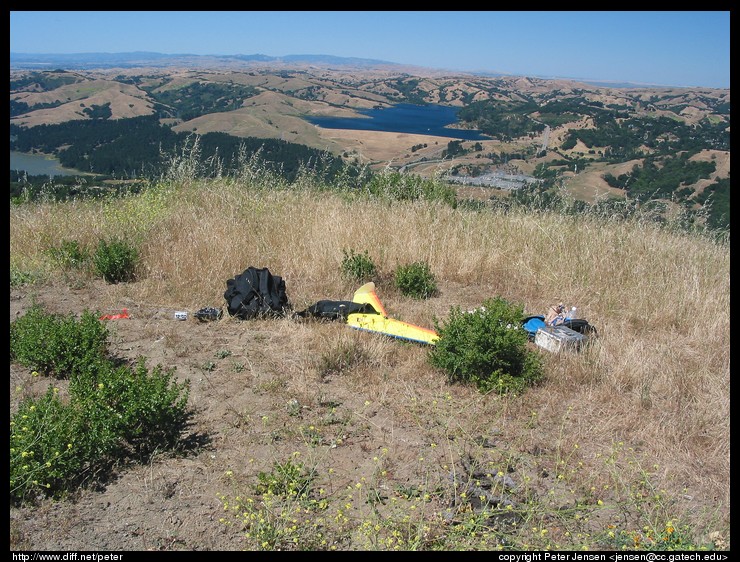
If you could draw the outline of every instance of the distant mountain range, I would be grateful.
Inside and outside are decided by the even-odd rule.
[[[261,54],[214,55],[178,54],[167,54],[143,51],[114,53],[75,53],[63,54],[41,53],[10,53],[10,70],[80,70],[147,67],[162,68],[175,67],[198,68],[240,68],[252,66],[263,67],[267,65],[278,67],[312,66],[369,69],[394,69],[400,72],[407,71],[419,74],[421,69],[433,74],[439,73],[488,77],[515,76],[525,76],[494,71],[461,71],[453,69],[431,68],[382,60],[319,54],[301,54],[278,57]],[[626,88],[656,87],[662,85],[628,82],[615,82],[597,81],[570,77],[540,76],[533,75],[532,78],[576,81],[601,87]]]
[[[178,66],[200,66],[254,64],[280,64],[293,65],[297,64],[330,65],[363,67],[392,66],[400,67],[404,65],[387,61],[350,57],[341,57],[329,55],[291,55],[275,57],[262,54],[240,55],[207,55],[183,54],[167,54],[139,51],[141,52],[49,54],[10,53],[10,70],[46,70],[56,67],[60,67],[66,70],[81,69],[153,66],[157,67]]]
[[[418,72],[423,67],[427,72],[488,77],[500,77],[508,74],[494,71],[460,71],[452,69],[436,69],[382,60],[353,57],[344,57],[321,54],[300,54],[278,57],[261,54],[214,55],[178,54],[167,54],[143,51],[110,53],[33,54],[29,53],[10,53],[10,70],[49,70],[53,69],[78,70],[149,67],[161,68],[176,67],[200,68],[204,67],[215,68],[271,65],[273,67],[285,66],[290,67],[306,65],[324,67],[335,67],[369,69],[375,68],[394,69],[400,72],[405,70]],[[607,87],[648,87],[652,85],[627,82],[613,83],[576,80],[582,82]],[[531,76],[546,79],[559,79],[559,77]]]

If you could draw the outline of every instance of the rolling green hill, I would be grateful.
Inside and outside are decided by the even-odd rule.
[[[671,88],[610,88],[569,81],[518,77],[487,77],[404,71],[395,66],[323,66],[306,63],[272,65],[246,61],[242,66],[131,68],[87,70],[11,71],[10,113],[11,149],[54,154],[68,167],[93,171],[101,176],[128,180],[161,172],[162,153],[182,148],[193,133],[202,137],[203,160],[220,159],[221,171],[236,168],[238,154],[262,152],[262,156],[292,179],[302,166],[321,161],[335,174],[345,166],[354,169],[365,166],[375,170],[391,167],[427,177],[479,177],[504,171],[538,177],[538,191],[559,191],[590,204],[612,198],[659,203],[669,212],[677,206],[707,216],[713,227],[729,227],[730,90]],[[482,130],[491,140],[458,141],[427,135],[370,131],[321,129],[308,122],[308,116],[359,116],[358,110],[387,107],[400,103],[437,104],[459,107],[457,127]],[[479,190],[483,199],[509,195],[494,189]]]

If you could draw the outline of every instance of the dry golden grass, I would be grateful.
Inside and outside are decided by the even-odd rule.
[[[506,446],[527,455],[547,455],[579,462],[582,481],[618,494],[613,481],[637,479],[649,468],[654,486],[671,499],[675,517],[705,531],[729,530],[730,434],[730,246],[695,235],[672,233],[650,224],[610,222],[596,217],[565,217],[554,214],[473,212],[425,202],[403,203],[345,197],[302,190],[263,190],[258,178],[255,182],[222,180],[169,183],[132,199],[12,206],[10,212],[10,265],[23,270],[52,271],[45,250],[63,240],[76,240],[89,247],[114,234],[136,241],[141,252],[138,282],[111,287],[100,307],[116,306],[123,297],[144,305],[193,310],[223,302],[224,282],[252,264],[284,277],[292,304],[298,310],[320,299],[349,299],[357,286],[340,275],[343,250],[367,251],[381,270],[376,281],[387,309],[401,318],[424,326],[445,318],[451,307],[472,308],[495,296],[524,304],[526,312],[541,313],[557,300],[573,305],[600,331],[596,343],[580,354],[545,355],[546,381],[519,397],[482,396],[470,388],[452,387],[412,349],[392,341],[376,340],[359,350],[354,365],[341,376],[350,389],[387,408],[386,415],[417,424],[432,442],[451,446],[450,435],[486,435],[501,427],[511,441]],[[285,321],[260,343],[281,365],[285,383],[296,395],[315,400],[315,372],[322,376],[321,355],[357,341],[338,324],[335,330],[313,331],[309,325]],[[390,274],[397,265],[426,260],[438,282],[440,295],[421,302],[405,298],[393,287]],[[604,461],[615,449],[629,450],[631,461],[606,470]],[[306,354],[298,356],[283,349],[284,338],[291,338]],[[406,462],[402,435],[389,455]]]

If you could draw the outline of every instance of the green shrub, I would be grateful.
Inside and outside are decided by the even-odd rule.
[[[19,502],[45,495],[58,495],[69,490],[90,475],[95,475],[107,464],[121,458],[145,459],[155,451],[175,447],[188,416],[189,380],[179,384],[174,379],[174,370],[166,371],[159,365],[149,372],[141,357],[135,366],[117,365],[106,355],[108,331],[94,313],[85,310],[78,321],[74,316],[48,314],[38,305],[33,305],[26,314],[10,324],[10,359],[44,374],[69,378],[69,400],[64,402],[59,397],[57,388],[50,388],[41,398],[29,398],[21,402],[10,423],[10,489],[12,501]]]
[[[159,364],[150,371],[146,368],[144,359],[140,357],[135,366],[114,366],[112,362],[102,363],[97,368],[81,373],[70,381],[70,391],[80,409],[87,412],[84,432],[101,436],[96,450],[90,452],[90,456],[100,456],[113,453],[117,455],[132,455],[140,459],[146,458],[158,448],[171,448],[176,444],[186,412],[189,389],[189,382],[177,383],[174,379],[174,370],[165,371]],[[108,433],[114,437],[114,449],[108,450],[106,446],[109,442]]]
[[[86,436],[77,434],[74,428],[78,415],[73,408],[62,403],[55,388],[49,387],[46,394],[37,399],[26,399],[20,404],[17,412],[10,421],[10,496],[12,501],[21,501],[28,497],[34,498],[38,495],[54,495],[74,481],[81,472],[88,460],[76,446],[78,438]]]
[[[85,370],[105,356],[108,346],[108,330],[91,311],[84,311],[78,321],[72,313],[68,316],[46,313],[40,305],[35,304],[24,315],[10,323],[10,359],[41,373],[59,378],[66,378],[77,372]]]
[[[446,204],[454,208],[457,203],[457,193],[454,187],[438,178],[427,179],[417,175],[385,170],[372,175],[369,180],[363,187],[367,192],[375,196],[398,201],[415,201],[419,200],[436,201]]]
[[[435,327],[440,337],[428,356],[431,364],[446,371],[448,383],[473,383],[481,392],[520,393],[541,378],[543,370],[541,357],[527,348],[528,337],[521,325],[523,318],[523,306],[508,303],[505,299],[497,298],[487,300],[478,309],[468,312],[454,306],[444,326],[435,320]]]
[[[302,463],[295,462],[291,459],[283,463],[275,461],[271,472],[259,472],[255,492],[261,495],[260,499],[238,496],[230,500],[222,496],[224,511],[230,512],[235,518],[235,522],[245,527],[246,549],[260,551],[326,551],[330,544],[333,550],[341,540],[333,541],[331,527],[335,521],[348,521],[341,509],[336,519],[327,514],[328,502],[322,492],[315,494],[312,487],[316,474],[315,469],[307,470]],[[232,524],[228,519],[222,519],[223,523]]]
[[[435,294],[437,287],[435,278],[428,264],[424,262],[415,262],[410,264],[398,266],[394,272],[395,286],[406,296],[418,299],[425,299]]]
[[[175,447],[188,415],[186,408],[189,392],[189,381],[179,384],[172,381],[172,371],[165,373],[159,365],[149,373],[141,359],[135,367],[117,366],[107,360],[98,360],[70,381],[69,402],[60,401],[57,388],[50,388],[43,397],[24,399],[10,423],[10,500],[17,503],[43,496],[59,496],[96,474],[113,461],[133,456],[137,460],[144,460],[156,450]]]
[[[89,253],[85,248],[81,247],[78,241],[70,240],[66,240],[61,242],[59,246],[53,246],[48,251],[51,258],[61,267],[65,269],[77,269],[82,267],[89,261]]]
[[[669,520],[664,526],[659,525],[650,525],[638,530],[630,530],[624,529],[617,531],[610,530],[595,536],[608,550],[655,551],[692,551],[701,550],[710,551],[716,549],[713,542],[696,538],[695,530],[688,525],[675,525]]]
[[[27,284],[31,284],[43,278],[43,275],[37,272],[26,271],[11,263],[10,268],[10,288],[19,287]]]
[[[114,238],[108,241],[104,240],[100,240],[97,248],[93,256],[93,263],[96,274],[100,275],[109,283],[115,283],[133,280],[135,276],[135,268],[138,257],[138,250],[128,242],[122,239]]]
[[[360,281],[369,280],[377,271],[377,267],[369,255],[367,250],[360,254],[351,249],[349,250],[343,250],[343,259],[341,265],[342,274],[347,278]]]

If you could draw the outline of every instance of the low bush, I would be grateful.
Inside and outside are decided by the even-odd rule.
[[[48,314],[35,304],[27,313],[10,324],[10,356],[12,361],[34,369],[34,375],[44,374],[69,379],[69,395],[62,400],[59,389],[51,386],[43,396],[23,399],[10,422],[10,500],[19,503],[45,496],[60,496],[100,472],[102,468],[118,459],[146,460],[154,451],[175,448],[188,416],[189,381],[179,383],[174,380],[174,370],[166,371],[159,365],[149,372],[142,357],[134,366],[116,364],[107,354],[107,329],[92,312],[85,310],[78,321],[72,316]]]
[[[523,318],[523,306],[509,303],[504,299],[497,297],[485,301],[481,307],[472,311],[462,311],[458,306],[451,309],[448,319],[443,325],[435,320],[435,327],[440,337],[428,356],[431,364],[445,371],[449,383],[473,383],[481,392],[512,393],[519,394],[542,377],[543,369],[541,356],[527,348],[528,335],[521,325]]]
[[[302,463],[289,460],[283,463],[274,462],[272,472],[259,472],[258,481],[254,491],[259,494],[269,494],[288,499],[295,499],[306,500],[312,493],[312,485],[315,475],[312,471],[306,469]]]
[[[359,281],[368,281],[377,271],[377,267],[366,249],[363,253],[357,253],[352,249],[346,250],[343,250],[343,259],[341,265],[341,269],[342,273],[346,278]]]
[[[89,251],[80,245],[78,241],[74,240],[64,240],[57,246],[51,247],[48,251],[51,258],[63,269],[78,269],[84,267],[88,262],[90,258]]]
[[[123,239],[118,238],[114,238],[109,240],[100,240],[97,248],[93,256],[93,263],[95,272],[109,283],[118,283],[133,280],[135,277],[135,269],[138,258],[138,250],[129,242]]]
[[[189,382],[177,383],[174,379],[174,370],[166,371],[159,364],[149,371],[141,357],[134,366],[114,366],[112,362],[101,363],[98,368],[80,374],[70,381],[70,392],[82,410],[87,412],[89,433],[101,433],[112,432],[116,443],[116,449],[112,451],[118,456],[132,456],[139,460],[146,458],[158,448],[168,449],[175,446],[180,433],[182,422],[185,418],[189,393]],[[110,452],[100,448],[101,454]]]
[[[10,263],[10,289],[33,283],[42,279],[43,278],[43,274],[33,271],[28,271],[20,268],[14,264]]]
[[[74,431],[79,418],[74,409],[68,405],[63,404],[58,394],[59,390],[50,386],[45,394],[39,398],[24,400],[10,422],[10,494],[11,502],[18,502],[24,499],[34,499],[39,495],[54,495],[67,488],[76,477],[81,474],[88,460],[75,445],[79,445],[79,439],[87,437]]]
[[[425,299],[434,295],[437,290],[436,280],[428,264],[420,261],[404,265],[398,266],[394,273],[394,279],[396,287],[405,295],[417,299]]]
[[[108,330],[91,311],[84,311],[78,320],[72,313],[68,316],[46,313],[40,305],[34,305],[22,316],[10,323],[10,360],[18,363],[40,373],[58,378],[67,378],[77,372],[85,371],[89,365],[94,364],[106,355],[108,347]]]
[[[177,383],[172,380],[173,372],[164,372],[159,365],[149,372],[141,359],[135,367],[115,366],[109,361],[100,361],[85,372],[77,374],[70,382],[69,399],[64,402],[59,395],[59,389],[50,387],[42,397],[24,399],[10,423],[10,500],[19,503],[46,496],[59,497],[97,475],[101,469],[117,460],[130,458],[143,462],[156,451],[170,449],[176,445],[189,413],[186,406],[189,395],[189,382]]]

